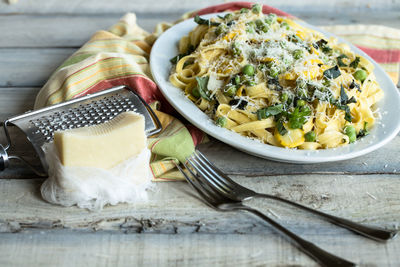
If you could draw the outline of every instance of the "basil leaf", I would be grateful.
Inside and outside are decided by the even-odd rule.
[[[196,48],[192,45],[191,44],[188,48],[188,49],[185,53],[179,54],[176,56],[170,59],[170,62],[173,64],[177,64],[178,61],[182,58],[192,53],[195,49]]]
[[[209,78],[210,77],[207,76],[203,77],[196,77],[197,85],[198,90],[201,97],[209,101],[212,99],[209,97],[209,93],[207,89],[207,86]]]
[[[342,105],[346,105],[348,100],[348,97],[344,89],[343,85],[341,85],[340,98],[340,104]]]
[[[360,61],[360,57],[356,57],[354,61],[350,63],[350,65],[349,66],[355,69],[357,68]]]
[[[268,117],[277,115],[283,112],[283,105],[281,104],[276,104],[278,105],[268,107],[266,108],[261,109],[257,111],[257,116],[259,120],[268,118]]]
[[[336,66],[326,70],[323,73],[324,77],[328,78],[329,79],[334,79],[340,76],[341,74],[341,73],[338,66],[336,64]]]
[[[296,107],[292,113],[289,113],[288,118],[289,116],[289,122],[290,128],[295,129],[299,129],[307,122],[308,118],[311,114],[311,111],[309,107],[307,106],[304,106],[300,107]]]
[[[351,109],[347,106],[349,105],[337,105],[337,108],[341,110],[344,110],[345,112],[345,117],[344,117],[346,121],[351,122],[352,122],[352,118],[350,110]]]
[[[346,105],[351,103],[355,103],[357,102],[355,98],[354,97],[353,95],[350,99],[349,99],[347,95],[343,86],[344,85],[341,85],[340,98],[340,104],[342,105]]]
[[[348,58],[345,54],[341,54],[341,55],[337,57],[337,62],[339,67],[344,67],[348,66],[341,60],[344,58]]]
[[[243,110],[247,106],[248,102],[246,100],[240,99],[234,99],[229,102],[230,107],[231,106],[236,106],[236,108]]]
[[[284,135],[289,131],[284,127],[283,122],[282,120],[278,120],[276,124],[277,129],[279,133],[279,134],[283,136]]]
[[[361,92],[360,85],[353,80],[355,79],[353,79],[351,84],[349,86],[350,90],[351,89],[357,88],[357,91]]]
[[[197,15],[194,17],[194,21],[198,24],[201,25],[214,26],[218,26],[221,24],[217,22],[212,22],[209,20],[201,18],[199,15]]]

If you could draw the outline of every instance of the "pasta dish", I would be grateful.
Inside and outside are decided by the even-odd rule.
[[[363,57],[352,52],[346,44],[340,43],[334,38],[327,38],[318,32],[300,25],[291,19],[270,14],[262,14],[260,5],[253,5],[252,9],[243,9],[207,20],[198,16],[194,18],[197,26],[179,41],[179,54],[170,60],[174,64],[169,80],[175,86],[182,89],[187,97],[220,126],[246,136],[274,146],[303,149],[314,149],[333,148],[349,144],[366,135],[376,120],[374,105],[383,97],[383,93],[373,73],[373,64]]]

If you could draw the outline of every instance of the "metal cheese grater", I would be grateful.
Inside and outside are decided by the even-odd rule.
[[[37,174],[41,176],[46,176],[48,167],[42,147],[45,143],[51,142],[55,131],[70,129],[99,124],[107,121],[119,114],[126,111],[134,111],[144,116],[145,120],[145,127],[146,135],[150,136],[161,131],[162,127],[157,117],[145,101],[136,93],[126,86],[119,86],[105,90],[41,109],[34,111],[30,111],[24,114],[7,119],[3,125],[5,133],[8,143],[5,147],[0,144],[0,172],[9,166],[9,159],[18,159],[26,164]],[[44,172],[38,170],[31,164],[21,157],[13,155],[8,155],[7,152],[11,145],[11,141],[7,126],[11,124],[17,126],[26,134],[27,138],[32,144],[40,159]]]

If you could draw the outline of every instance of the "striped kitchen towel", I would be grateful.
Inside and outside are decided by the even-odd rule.
[[[94,34],[91,39],[61,65],[53,74],[37,96],[35,103],[35,109],[106,89],[113,86],[126,85],[136,90],[156,111],[163,125],[163,131],[158,135],[149,139],[149,147],[152,152],[151,168],[155,181],[180,180],[184,179],[175,166],[176,162],[183,159],[193,152],[195,146],[203,141],[205,137],[204,133],[190,125],[186,125],[177,119],[177,114],[165,99],[152,79],[149,64],[149,56],[152,45],[159,35],[174,24],[160,22],[152,34],[147,33],[136,24],[136,15],[129,13],[107,31],[100,31]],[[366,52],[382,66],[397,84],[399,79],[400,51],[400,30],[380,26],[360,25],[347,25],[345,26],[331,26],[322,28],[352,42]],[[233,11],[245,7],[250,8],[253,3],[245,2],[232,2],[214,6],[197,11],[184,14],[180,20],[188,19],[197,14],[201,15],[229,10]],[[274,8],[264,5],[263,13],[274,13],[281,16],[291,16]]]

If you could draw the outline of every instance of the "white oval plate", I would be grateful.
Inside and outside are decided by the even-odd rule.
[[[375,67],[374,72],[378,82],[384,91],[385,96],[378,104],[381,117],[371,130],[369,135],[360,139],[356,142],[343,147],[320,150],[302,150],[283,148],[265,144],[253,139],[242,136],[239,134],[224,128],[215,125],[213,121],[185,96],[182,90],[173,86],[169,81],[169,77],[172,65],[169,60],[178,54],[178,45],[179,41],[183,36],[188,34],[197,24],[191,18],[178,24],[170,28],[158,38],[152,48],[150,59],[150,64],[152,75],[165,97],[174,108],[191,123],[208,134],[219,140],[240,150],[253,155],[264,158],[283,162],[298,163],[312,163],[338,161],[353,158],[363,155],[379,148],[387,143],[396,136],[400,129],[400,93],[384,70],[365,53],[348,42],[308,24],[300,23],[305,26],[323,33],[327,37],[333,36],[337,38],[339,42],[347,43],[355,53],[362,55],[373,63]],[[216,17],[218,13],[201,16],[207,18]]]

